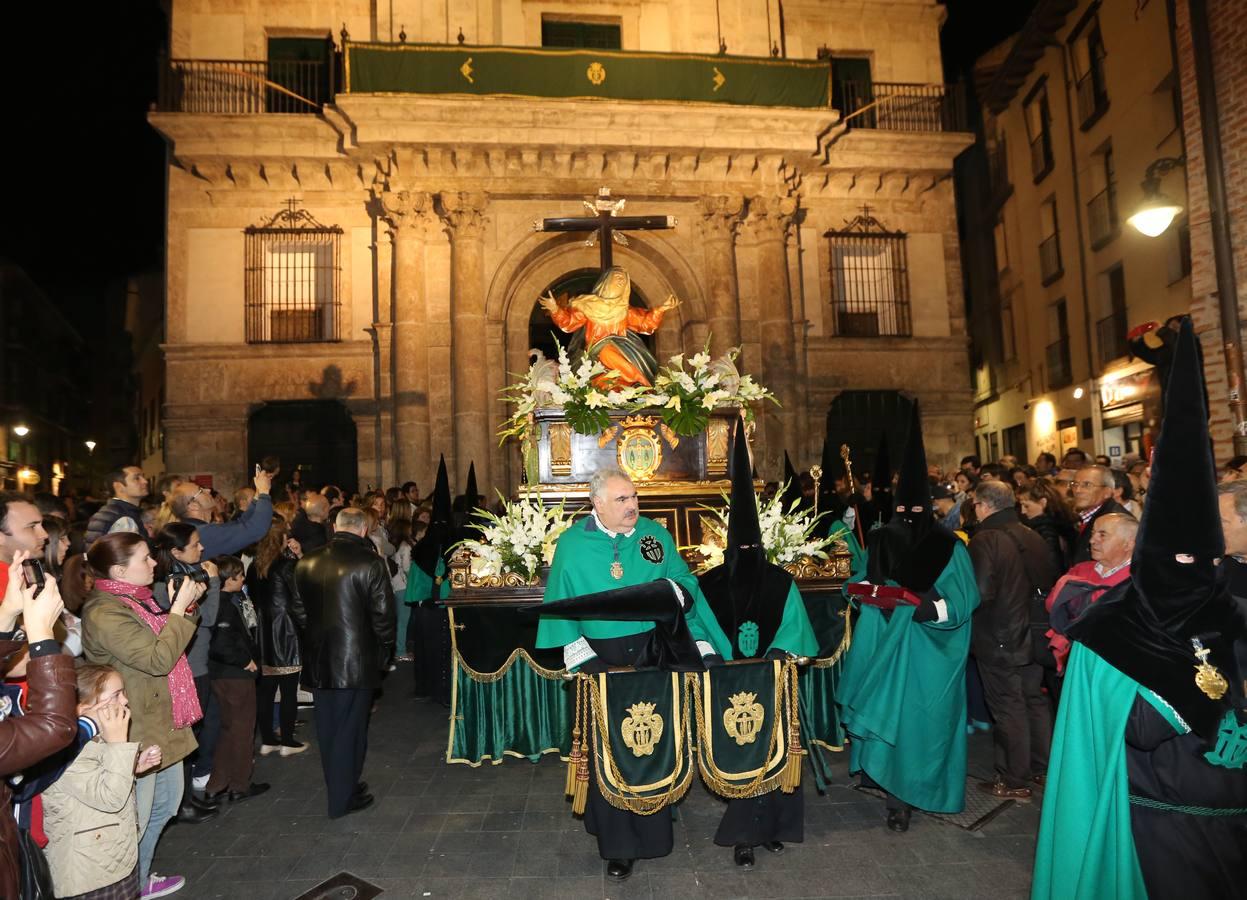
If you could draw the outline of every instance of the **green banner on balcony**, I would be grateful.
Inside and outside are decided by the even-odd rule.
[[[517,48],[407,44],[350,43],[346,47],[345,79],[347,92],[394,94],[453,94],[671,102],[690,102],[777,107],[828,108],[830,68],[826,62],[745,57],[705,56],[577,49]]]

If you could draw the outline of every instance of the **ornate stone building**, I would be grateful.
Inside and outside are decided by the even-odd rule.
[[[951,169],[953,158],[968,144],[956,92],[939,84],[941,5],[927,0],[788,0],[781,16],[771,3],[724,0],[717,5],[689,0],[502,0],[285,2],[172,0],[168,82],[150,121],[169,142],[165,455],[169,470],[213,474],[219,487],[235,485],[258,455],[272,451],[309,467],[308,480],[385,486],[414,478],[427,488],[440,452],[460,485],[472,460],[484,491],[518,486],[519,455],[493,437],[507,410],[498,393],[528,365],[528,349],[549,334],[535,303],[546,290],[583,290],[600,257],[581,235],[534,231],[534,219],[580,215],[602,185],[627,201],[627,214],[675,216],[675,228],[631,233],[613,256],[632,276],[634,301],[656,306],[672,293],[683,302],[654,337],[659,361],[681,350],[742,346],[742,360],[783,402],[765,413],[763,475],[778,476],[786,447],[799,467],[816,461],[830,412],[836,435],[868,453],[904,398],[921,398],[932,461],[947,462],[970,446],[971,388]],[[600,47],[602,71],[574,89],[526,86],[528,67],[555,66],[568,55],[555,46]],[[399,89],[370,90],[359,48],[392,56]],[[667,64],[715,85],[652,78],[635,91],[620,82]],[[524,54],[515,87],[484,87],[495,60],[514,61]],[[822,102],[783,103],[815,67]],[[427,61],[439,53],[453,61],[433,88]],[[769,90],[719,99],[720,78],[730,91],[757,84]]]

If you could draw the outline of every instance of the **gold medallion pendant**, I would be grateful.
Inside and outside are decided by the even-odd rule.
[[[1224,676],[1211,664],[1207,660],[1210,651],[1202,646],[1201,642],[1197,639],[1190,640],[1194,648],[1194,653],[1200,663],[1196,667],[1195,684],[1205,695],[1214,700],[1220,700],[1226,693],[1228,689],[1228,683]]]
[[[622,579],[624,572],[622,565],[617,559],[611,565],[610,571],[613,578],[617,580]]]

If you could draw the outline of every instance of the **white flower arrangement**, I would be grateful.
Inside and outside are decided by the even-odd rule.
[[[594,382],[609,371],[598,361],[585,355],[574,368],[565,349],[560,347],[557,363],[538,355],[524,378],[503,391],[503,397],[515,405],[514,413],[498,432],[503,440],[511,436],[523,441],[530,433],[533,412],[540,407],[562,406],[569,424],[580,434],[598,434],[610,427],[610,412],[631,412],[646,408],[658,408],[664,423],[680,436],[697,435],[706,429],[711,411],[720,406],[743,408],[747,420],[754,418],[751,405],[768,399],[777,403],[773,394],[748,375],[741,375],[734,366],[741,348],[733,348],[717,359],[710,358],[708,346],[685,361],[683,354],[674,355],[656,374],[653,387],[627,386],[604,389]]]
[[[508,502],[499,495],[503,503],[503,512],[499,515],[478,509],[473,513],[482,524],[477,525],[482,538],[462,541],[457,546],[471,551],[470,572],[479,577],[497,576],[508,573],[518,573],[529,581],[535,580],[540,569],[552,562],[558,537],[572,524],[572,518],[565,513],[564,503],[546,509],[537,498],[524,497]]]
[[[834,537],[820,539],[812,534],[814,527],[823,514],[816,516],[809,510],[800,510],[798,501],[794,501],[786,511],[783,506],[782,497],[785,485],[770,499],[759,503],[758,512],[762,543],[768,562],[782,566],[805,557],[821,560],[828,559],[827,549],[838,543]],[[726,502],[730,498],[724,493],[725,506],[719,507],[704,507],[714,518],[702,518],[703,542],[688,549],[695,550],[703,561],[696,571],[700,573],[722,564],[726,547],[730,509]]]

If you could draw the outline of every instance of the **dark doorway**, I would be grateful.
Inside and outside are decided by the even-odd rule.
[[[352,416],[341,402],[333,400],[269,402],[251,414],[248,429],[249,468],[269,454],[281,459],[281,471],[274,486],[274,497],[285,498],[285,488],[297,469],[302,486],[318,488],[333,483],[349,494],[357,491],[358,481],[357,431]]]
[[[621,26],[617,23],[576,21],[542,18],[542,47],[565,47],[603,49],[621,49]]]
[[[570,348],[574,335],[562,332],[555,326],[539,303],[534,302],[529,323],[528,347],[538,349],[549,359],[557,359],[559,345]],[[591,292],[600,275],[600,271],[587,269],[568,273],[561,277],[542,292],[543,297],[547,292],[562,300]],[[648,310],[648,304],[634,283],[631,287],[630,306]],[[640,335],[649,352],[654,353],[654,335]]]
[[[880,391],[847,391],[842,393],[831,403],[827,417],[826,438],[834,442],[837,457],[840,444],[848,444],[855,474],[872,473],[875,469],[875,459],[881,436],[886,432],[892,471],[896,471],[901,461],[909,426],[912,402],[895,391],[884,390]]]

